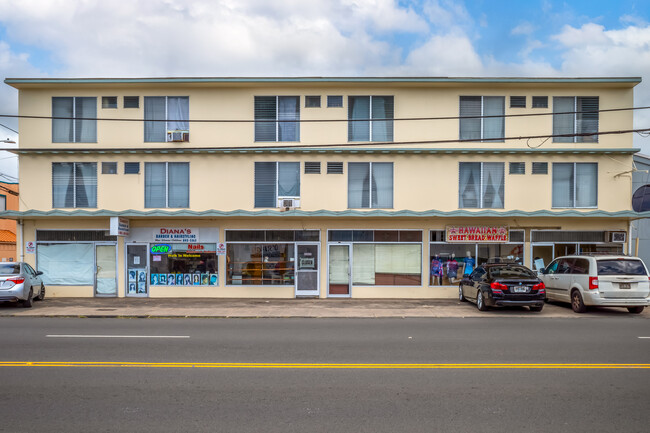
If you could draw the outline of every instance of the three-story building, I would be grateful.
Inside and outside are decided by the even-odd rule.
[[[2,214],[19,222],[19,256],[43,272],[49,296],[264,297],[432,298],[454,296],[459,279],[487,260],[511,260],[535,268],[549,263],[555,256],[579,252],[628,252],[629,221],[640,216],[631,209],[632,135],[615,133],[632,129],[633,88],[641,78],[402,78],[271,78],[5,79],[5,83],[19,90],[19,128],[20,210]]]

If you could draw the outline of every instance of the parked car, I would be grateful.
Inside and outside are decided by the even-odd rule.
[[[647,269],[641,258],[618,255],[604,255],[600,256],[576,255],[557,257],[541,272],[540,277],[547,287],[547,298],[554,301],[569,302],[576,313],[584,313],[589,306],[626,307],[630,313],[640,314],[650,303],[650,282]]]
[[[35,271],[29,264],[22,262],[4,262],[0,264],[0,301],[19,302],[26,308],[32,307],[32,300],[43,300],[45,296],[45,287],[40,276],[44,273]]]
[[[483,312],[492,306],[528,306],[531,311],[542,311],[546,294],[544,285],[534,272],[524,266],[511,263],[497,263],[495,264],[485,264],[478,267],[467,277],[462,280],[459,286],[459,297],[460,301],[468,300],[476,303],[478,309]]]

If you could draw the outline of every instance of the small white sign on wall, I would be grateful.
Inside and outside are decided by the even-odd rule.
[[[34,254],[35,252],[36,247],[35,242],[31,241],[27,241],[25,245],[25,252],[28,254]]]

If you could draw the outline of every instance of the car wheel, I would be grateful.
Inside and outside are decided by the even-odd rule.
[[[459,285],[459,301],[464,302],[466,302],[467,301],[463,294],[462,285],[463,284]]]
[[[477,293],[477,302],[476,300],[478,310],[481,311],[487,311],[488,308],[484,301],[483,295],[481,290],[478,290]]]
[[[579,290],[574,290],[571,295],[571,305],[574,312],[579,313],[585,313],[587,308],[586,308]]]
[[[531,312],[541,312],[543,309],[543,305],[539,306],[530,306],[529,308]]]
[[[25,308],[31,308],[32,306],[33,293],[33,289],[31,287],[29,293],[29,294],[27,299],[22,301],[22,306]]]
[[[35,298],[34,299],[38,301],[42,301],[44,299],[45,295],[45,288],[43,284],[41,284],[41,287],[38,296]]]
[[[643,312],[644,308],[644,306],[635,306],[633,307],[627,307],[627,309],[630,313],[635,314],[639,314]]]

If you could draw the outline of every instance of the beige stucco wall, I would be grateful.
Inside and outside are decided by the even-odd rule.
[[[333,122],[305,122],[301,124],[300,145],[347,143],[348,95],[393,95],[396,119],[444,117],[453,117],[459,115],[459,96],[506,96],[505,114],[543,114],[552,112],[553,96],[599,96],[601,109],[633,107],[633,90],[629,84],[581,84],[577,83],[531,84],[512,83],[470,84],[446,83],[434,84],[402,83],[372,84],[355,82],[351,83],[314,84],[296,83],[292,85],[282,84],[187,84],[157,85],[135,84],[128,86],[118,84],[88,85],[31,86],[22,88],[19,94],[19,108],[21,114],[47,117],[52,115],[51,98],[55,96],[97,96],[97,116],[101,119],[125,119],[121,121],[97,121],[97,143],[104,147],[130,147],[144,145],[144,123],[135,120],[144,118],[144,96],[189,96],[190,119],[199,120],[246,120],[250,122],[195,122],[190,125],[190,143],[145,143],[149,146],[176,148],[190,147],[254,146],[254,96],[284,95],[301,96],[301,120],[333,120]],[[441,120],[396,120],[394,124],[394,142],[441,140],[458,140],[459,119]],[[42,148],[52,144],[50,119],[23,119],[19,121],[22,148]],[[508,137],[552,134],[552,116],[542,116],[506,118],[505,130]],[[599,122],[599,131],[632,129],[632,111],[601,112]],[[631,136],[601,135],[596,146],[609,147],[630,147]],[[503,143],[439,143],[436,147],[501,147]],[[549,140],[542,145],[547,148],[593,147],[593,143],[554,143]],[[101,96],[118,96],[118,109],[101,109]],[[509,108],[509,96],[527,96],[527,108]],[[304,95],[321,95],[321,108],[305,108]],[[549,96],[549,109],[531,108],[533,96]],[[507,141],[507,146],[518,147],[534,146],[542,143],[542,139]],[[343,95],[343,108],[327,108],[327,95]],[[140,96],[140,108],[123,108],[123,96]],[[56,147],[65,146],[76,148],[92,146],[88,143],[56,143]],[[407,145],[413,147],[430,146],[416,143]],[[272,146],[274,143],[256,143],[263,146]]]
[[[505,210],[533,211],[552,208],[552,162],[598,162],[598,209],[608,211],[630,210],[631,206],[631,178],[629,174],[617,175],[632,169],[632,157],[624,155],[505,155],[501,154],[467,155],[272,155],[224,155],[200,154],[196,155],[148,155],[132,156],[80,155],[40,156],[24,155],[20,157],[20,173],[38,173],[33,176],[24,176],[21,182],[22,200],[21,209],[52,210],[51,174],[53,162],[98,162],[98,209],[121,211],[130,209],[144,210],[145,162],[190,162],[190,209],[198,211],[213,209],[227,211],[241,209],[254,211],[254,162],[259,161],[301,161],[301,209],[306,211],[327,210],[347,210],[347,164],[344,164],[344,174],[326,174],[327,161],[350,162],[394,162],[394,210],[431,210],[452,211],[458,209],[459,162],[505,162]],[[123,163],[127,161],[142,161],[140,175],[123,174]],[[526,162],[526,175],[508,175],[508,162]],[[548,175],[532,175],[532,161],[549,162]],[[118,175],[101,174],[101,161],[118,162]],[[304,161],[321,161],[321,174],[304,174]]]

